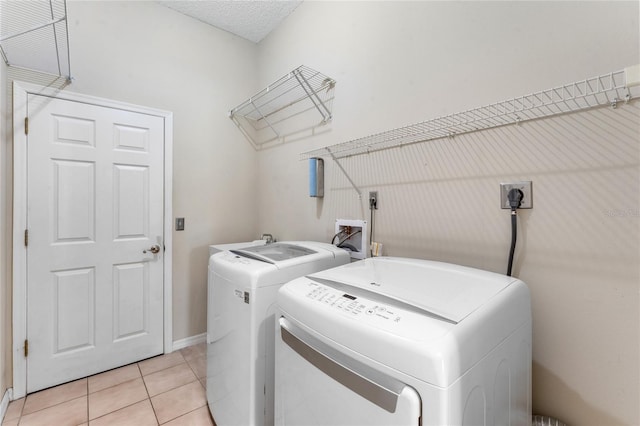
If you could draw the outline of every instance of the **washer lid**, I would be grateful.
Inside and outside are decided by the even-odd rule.
[[[515,278],[499,274],[446,263],[414,259],[375,257],[313,274],[308,278],[333,281],[340,284],[358,288],[385,296],[455,323],[458,323],[516,280]]]
[[[309,248],[297,245],[284,243],[272,243],[267,245],[248,247],[236,250],[229,250],[234,254],[273,264],[277,262],[313,254],[317,253],[317,252]]]

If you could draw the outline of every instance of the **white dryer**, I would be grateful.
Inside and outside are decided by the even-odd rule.
[[[531,317],[529,292],[525,284],[516,278],[446,263],[411,259],[376,257],[297,279],[281,287],[277,299],[275,424],[291,426],[365,425],[369,426],[414,425],[531,425]]]
[[[275,324],[274,314],[276,293],[281,285],[297,277],[348,263],[350,259],[349,253],[330,244],[315,242],[280,242],[225,251],[210,256],[209,263],[207,338],[207,400],[217,426],[236,425],[273,425],[274,338]]]

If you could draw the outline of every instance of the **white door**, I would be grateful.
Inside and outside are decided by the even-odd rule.
[[[27,338],[28,342],[27,371],[27,393],[163,353],[163,174],[164,130],[162,117],[115,108],[30,94],[27,101],[28,124],[27,147]]]

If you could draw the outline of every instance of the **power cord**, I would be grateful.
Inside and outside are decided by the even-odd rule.
[[[372,249],[372,244],[374,237],[374,212],[377,208],[377,203],[376,198],[370,198],[369,200],[370,216],[370,233],[369,244],[370,256],[373,256]]]
[[[512,188],[508,193],[507,196],[511,210],[511,217],[512,235],[510,251],[509,255],[508,264],[507,275],[510,276],[512,275],[512,267],[517,238],[517,210],[520,206],[524,195],[522,191],[516,188]]]

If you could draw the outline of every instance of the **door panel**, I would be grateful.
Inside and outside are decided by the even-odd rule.
[[[125,265],[114,265],[114,328],[115,332],[114,337],[114,341],[128,338],[148,332],[147,328],[149,307],[149,288],[147,263],[137,263]]]
[[[53,272],[54,282],[54,322],[53,326],[55,347],[54,354],[59,356],[65,352],[94,347],[95,341],[94,319],[95,315],[95,270],[91,268],[77,270],[59,271]]]
[[[127,151],[142,152],[149,152],[149,141],[150,135],[148,129],[120,124],[114,126],[115,131],[114,138],[114,149],[118,149]]]
[[[95,164],[90,162],[53,160],[53,195],[52,217],[53,223],[53,244],[86,241],[95,241]]]
[[[27,137],[27,219],[29,234],[27,253],[27,335],[30,353],[27,359],[27,393],[163,353],[163,251],[153,255],[148,249],[154,245],[163,246],[163,189],[164,123],[161,117],[112,108],[30,94],[28,98],[29,133]]]
[[[57,114],[52,114],[52,117],[54,128],[53,136],[56,143],[61,143],[90,146],[95,146],[95,122],[92,120],[83,119],[78,117],[70,117]]]
[[[114,239],[121,240],[133,238],[148,238],[149,234],[149,223],[147,219],[149,212],[149,192],[148,167],[116,164],[114,167],[114,217],[115,221],[114,226]]]

